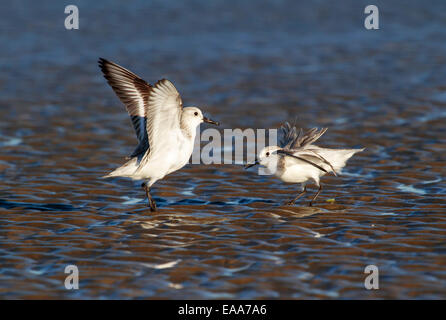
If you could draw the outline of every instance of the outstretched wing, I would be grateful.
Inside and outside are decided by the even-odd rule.
[[[166,138],[170,133],[180,129],[180,120],[182,109],[182,101],[180,95],[173,84],[169,80],[163,79],[157,82],[149,92],[147,106],[147,131],[151,152],[154,152],[165,147]]]
[[[317,140],[326,132],[327,128],[317,129],[318,128],[313,128],[304,133],[302,129],[298,131],[296,127],[292,127],[287,121],[281,128],[282,134],[282,138],[280,142],[280,146],[285,149],[294,150],[292,149],[304,148],[309,146]]]
[[[287,122],[286,122],[281,126],[280,130],[282,134],[282,136],[279,142],[280,147],[285,149],[289,149],[290,145],[294,142],[297,137],[297,132],[296,127],[291,127],[291,125]]]
[[[99,66],[108,82],[116,94],[126,107],[127,111],[130,116],[139,144],[133,152],[130,157],[134,157],[145,153],[149,147],[149,142],[146,129],[147,123],[147,113],[146,113],[148,97],[152,87],[151,85],[130,71],[112,62],[102,58],[99,58]]]
[[[280,145],[283,149],[277,152],[307,163],[327,173],[327,168],[336,175],[336,173],[331,163],[318,153],[318,148],[311,148],[312,143],[316,141],[326,132],[327,128],[323,128],[319,130],[317,128],[313,128],[304,133],[302,129],[297,131],[296,127],[292,127],[287,121],[281,128],[282,134],[282,138],[280,142]]]

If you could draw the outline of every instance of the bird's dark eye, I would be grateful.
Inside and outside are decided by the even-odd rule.
[[[267,151],[266,156],[269,156],[270,154],[270,152],[268,152]]]
[[[194,112],[194,115],[197,116],[198,116],[198,112]]]

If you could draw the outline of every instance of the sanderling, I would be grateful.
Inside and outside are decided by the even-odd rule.
[[[281,128],[283,136],[278,146],[270,146],[263,148],[256,159],[255,163],[246,165],[246,169],[255,165],[260,164],[266,167],[267,172],[274,174],[283,181],[287,183],[301,183],[301,192],[292,200],[285,204],[292,205],[302,196],[307,192],[305,184],[309,181],[313,181],[318,188],[317,192],[309,203],[310,207],[322,190],[322,184],[320,184],[320,177],[331,172],[336,176],[346,164],[347,160],[356,153],[365,149],[336,149],[322,148],[312,144],[317,140],[326,132],[327,128],[320,129],[314,128],[304,133],[302,129],[298,132],[296,127],[291,127],[287,121]]]
[[[108,174],[104,178],[121,176],[130,178],[134,180],[147,180],[141,185],[146,193],[151,211],[156,211],[156,203],[150,194],[150,188],[156,181],[181,168],[188,162],[193,150],[196,128],[203,122],[219,125],[217,122],[204,117],[200,109],[196,107],[183,107],[182,100],[179,93],[171,82],[165,79],[160,80],[153,86],[148,83],[130,71],[106,59],[100,58],[99,65],[106,79],[119,98],[125,105],[131,119],[138,141],[138,145],[130,156],[125,164]]]

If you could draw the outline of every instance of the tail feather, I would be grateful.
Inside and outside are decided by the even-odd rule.
[[[361,152],[366,148],[361,148],[363,149],[349,149],[345,150],[345,153],[341,157],[334,167],[335,170],[339,173],[341,173],[342,169],[346,164],[347,161],[355,154],[359,152]]]
[[[135,157],[130,160],[120,167],[105,175],[100,178],[108,178],[120,176],[123,177],[132,177],[138,167],[137,157]]]
[[[321,148],[316,151],[330,163],[333,170],[338,174],[342,173],[342,168],[345,167],[347,161],[355,154],[362,151],[366,148],[358,149],[329,149]]]

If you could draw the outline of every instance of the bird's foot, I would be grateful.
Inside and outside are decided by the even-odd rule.
[[[286,206],[291,206],[295,204],[296,203],[292,200],[288,201],[283,204]]]
[[[156,202],[152,199],[150,199],[149,202],[149,204],[151,212],[155,212],[157,211],[157,207]]]
[[[150,208],[151,212],[156,212],[157,210],[157,206],[155,201],[150,194],[150,191],[145,182],[143,182],[141,186],[144,190],[145,190],[148,201],[148,205]]]

